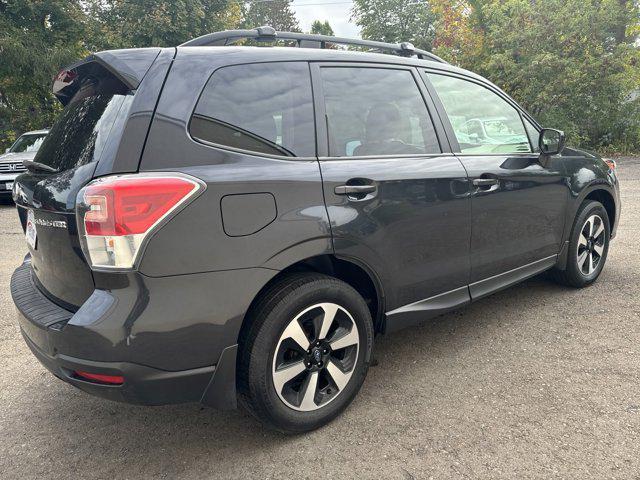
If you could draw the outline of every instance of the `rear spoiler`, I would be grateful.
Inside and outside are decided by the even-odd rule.
[[[52,90],[54,94],[63,105],[67,105],[78,89],[83,76],[90,75],[98,75],[111,74],[130,90],[137,89],[145,75],[161,51],[161,48],[139,48],[135,49],[112,50],[95,53],[76,63],[60,71],[54,79]]]

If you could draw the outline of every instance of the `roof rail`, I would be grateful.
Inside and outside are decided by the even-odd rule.
[[[417,56],[417,58],[431,60],[443,63],[448,63],[431,52],[415,48],[410,42],[404,42],[397,44],[374,41],[313,34],[308,34],[293,32],[278,32],[270,26],[262,26],[255,29],[235,30],[229,30],[207,34],[188,41],[180,45],[181,47],[190,46],[223,46],[230,45],[244,39],[249,39],[259,42],[272,42],[278,40],[292,40],[297,43],[297,47],[306,48],[327,48],[327,44],[355,45],[381,51],[387,51],[404,57]]]

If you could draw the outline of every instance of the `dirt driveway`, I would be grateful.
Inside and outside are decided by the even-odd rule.
[[[619,161],[623,200],[623,220],[600,281],[586,290],[567,290],[539,277],[414,329],[378,339],[375,352],[380,365],[372,368],[360,395],[340,419],[312,434],[290,438],[265,430],[242,412],[220,412],[191,405],[149,408],[123,405],[91,397],[54,378],[39,365],[19,336],[9,291],[9,276],[27,251],[13,206],[0,206],[0,475],[2,479],[61,478],[141,479],[146,478],[390,478],[395,479],[430,478],[640,478],[640,208],[640,158]]]

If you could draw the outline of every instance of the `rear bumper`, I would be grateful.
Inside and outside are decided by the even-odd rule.
[[[208,319],[198,309],[210,307],[223,299],[211,294],[211,278],[207,276],[191,279],[191,288],[183,283],[191,276],[181,276],[175,279],[151,279],[146,283],[126,281],[111,285],[111,290],[96,289],[91,297],[74,313],[51,301],[38,287],[34,281],[30,262],[28,257],[11,278],[11,293],[18,312],[18,322],[26,343],[41,363],[57,377],[88,393],[112,400],[136,404],[155,405],[200,401],[214,407],[226,409],[235,407],[235,372],[237,336],[243,315],[226,316],[224,321],[209,312]],[[78,378],[76,371],[125,377],[122,385],[110,385]],[[231,287],[237,283],[229,274],[216,278],[218,282],[225,278]],[[232,294],[220,286],[221,293],[229,304]],[[189,295],[208,300],[197,304]],[[155,280],[165,285],[174,294],[168,294]],[[237,281],[248,284],[247,279]],[[202,291],[209,291],[208,298]]]
[[[124,362],[98,362],[74,358],[61,354],[49,355],[27,334],[27,330],[33,331],[29,326],[25,329],[25,323],[30,322],[22,316],[21,323],[21,331],[26,342],[36,358],[53,374],[60,379],[90,394],[115,401],[145,405],[158,405],[200,401],[215,372],[215,367],[206,367],[187,371],[169,372]],[[112,385],[97,383],[81,379],[74,374],[75,370],[110,375],[121,375],[126,379],[122,385]]]

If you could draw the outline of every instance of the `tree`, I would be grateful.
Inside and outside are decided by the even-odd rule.
[[[409,41],[419,48],[432,49],[446,60],[482,74],[507,91],[545,125],[567,130],[571,144],[625,151],[640,150],[640,43],[640,19],[637,0],[355,0],[351,16],[361,28],[364,38],[392,42]],[[300,30],[289,0],[239,2],[230,0],[0,0],[0,148],[4,148],[23,131],[50,125],[61,108],[50,91],[52,78],[59,69],[94,51],[113,48],[177,45],[191,38],[214,31],[242,26],[249,28],[267,24],[279,30]],[[315,21],[311,32],[333,34],[329,22]]]
[[[328,21],[321,22],[320,20],[316,20],[312,23],[311,30],[311,34],[318,34],[332,36],[334,35],[334,32]]]
[[[53,77],[62,66],[76,60],[88,53],[84,40],[87,30],[87,20],[81,7],[81,2],[73,0],[46,0],[38,1],[17,0],[0,2],[0,147],[4,149],[20,134],[27,130],[45,127],[51,124],[59,110],[58,103],[50,92]]]
[[[162,0],[154,2],[142,0],[0,0],[0,148],[6,147],[23,131],[52,124],[61,107],[51,93],[52,78],[60,68],[76,61],[94,51],[115,48],[158,46],[175,46],[191,38],[218,30],[238,27],[243,19],[240,4],[231,0]]]
[[[526,0],[474,0],[471,29],[481,37],[476,45],[481,46],[469,55],[459,55],[462,65],[487,77],[511,94],[544,125],[557,127],[566,130],[573,144],[594,148],[613,147],[619,149],[640,148],[640,99],[631,100],[630,94],[640,83],[640,51],[635,43],[638,24],[638,12],[629,2],[618,0],[545,0],[544,5]]]
[[[93,0],[91,3],[92,15],[98,18],[99,34],[94,36],[104,44],[96,46],[103,48],[121,48],[159,46],[176,46],[192,38],[205,34],[238,26],[241,21],[241,11],[239,3],[228,0],[160,0],[152,2],[145,0]]]
[[[435,24],[435,34],[433,42],[434,52],[451,63],[458,64],[468,64],[468,59],[476,57],[481,52],[483,41],[482,32],[478,26],[479,22],[474,21],[476,12],[481,11],[473,8],[472,3],[464,0],[430,0],[432,10],[436,17]]]
[[[299,25],[294,13],[291,8],[291,0],[272,0],[268,1],[260,0],[251,0],[247,5],[243,23],[245,28],[255,28],[261,26],[267,25],[272,27],[278,31],[289,31],[300,32]]]
[[[356,0],[352,16],[361,27],[363,37],[394,42],[410,39],[418,47],[428,48],[433,46],[435,53],[449,61],[486,76],[508,92],[543,124],[564,129],[569,135],[572,145],[620,150],[640,149],[640,50],[637,38],[640,31],[640,19],[637,0],[432,0],[414,5],[393,0]],[[410,8],[418,8],[421,14],[410,15]]]
[[[352,18],[361,29],[362,38],[395,43],[406,41],[413,43],[415,47],[424,49],[431,50],[433,39],[435,34],[434,23],[436,18],[428,1],[420,1],[408,2],[404,0],[354,0],[354,5],[352,9]]]

